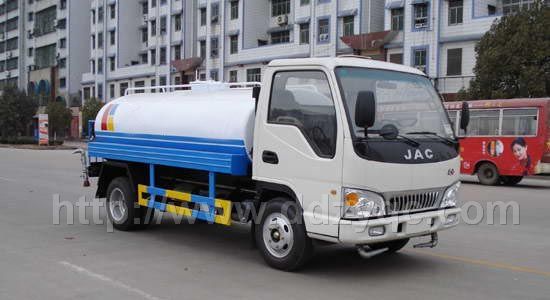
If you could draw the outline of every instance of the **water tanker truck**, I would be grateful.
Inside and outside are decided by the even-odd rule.
[[[129,89],[124,96],[106,104],[97,115],[90,135],[84,176],[98,177],[96,197],[105,198],[108,217],[117,230],[131,230],[148,226],[157,210],[181,216],[187,221],[196,220],[226,226],[236,223],[251,223],[251,238],[267,263],[276,269],[293,270],[303,265],[317,247],[328,244],[355,245],[361,255],[369,257],[382,252],[394,253],[404,247],[411,238],[426,237],[417,247],[434,247],[438,240],[438,232],[458,225],[460,210],[456,205],[459,186],[459,146],[440,98],[429,79],[417,69],[360,57],[348,57],[274,60],[267,66],[261,83],[245,83],[195,82],[189,85]],[[465,128],[468,114],[464,112],[461,126]]]

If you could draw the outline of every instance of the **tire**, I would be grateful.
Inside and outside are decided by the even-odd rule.
[[[313,254],[313,245],[311,240],[307,235],[300,208],[296,204],[296,203],[285,198],[275,198],[267,203],[259,224],[255,224],[255,236],[256,244],[267,264],[276,269],[287,271],[297,270],[305,264]]]
[[[375,250],[386,248],[388,248],[389,249],[385,252],[389,254],[395,253],[402,249],[402,248],[406,246],[409,241],[409,237],[405,239],[397,240],[372,244],[368,245],[370,249]]]
[[[137,202],[136,191],[131,185],[129,179],[126,177],[117,177],[111,181],[107,189],[107,194],[106,208],[109,219],[115,229],[123,231],[129,231],[143,228],[150,224],[154,216],[154,210],[147,208],[138,206]]]
[[[496,185],[498,184],[500,180],[500,176],[498,172],[498,170],[494,164],[490,163],[482,163],[478,169],[477,174],[479,180],[481,184],[486,185]]]
[[[523,178],[523,176],[501,176],[501,181],[504,185],[509,186],[513,186],[521,182]]]

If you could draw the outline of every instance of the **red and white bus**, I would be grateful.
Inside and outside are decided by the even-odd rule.
[[[466,102],[470,109],[470,121],[467,132],[460,131],[456,120],[460,120],[462,103],[456,102],[445,103],[449,116],[455,127],[455,131],[460,138],[461,170],[462,174],[477,175],[482,184],[491,185],[501,184],[512,185],[519,183],[524,176],[546,174],[550,174],[550,98],[538,99],[479,100]]]

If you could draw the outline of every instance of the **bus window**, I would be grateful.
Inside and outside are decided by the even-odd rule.
[[[494,136],[499,135],[499,126],[500,110],[488,109],[482,110],[472,110],[470,113],[470,123],[468,129],[468,136]]]
[[[513,136],[535,136],[537,133],[537,123],[538,109],[503,109],[502,131],[502,135]]]

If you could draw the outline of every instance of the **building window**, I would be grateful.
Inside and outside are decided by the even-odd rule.
[[[200,11],[200,24],[201,26],[205,26],[206,24],[206,19],[207,15],[206,8],[201,8]]]
[[[156,51],[157,50],[154,49],[150,50],[150,55],[151,57],[150,62],[151,60],[151,65],[156,65]]]
[[[38,69],[40,69],[53,66],[56,64],[56,47],[55,43],[47,46],[41,47],[35,49],[35,65],[36,65]]]
[[[157,1],[155,0],[151,0],[151,7],[153,8],[157,6]]]
[[[319,19],[318,22],[318,42],[323,43],[329,42],[330,37],[329,33],[330,27],[329,23],[329,19]]]
[[[116,8],[115,4],[111,4],[109,7],[110,11],[110,17],[111,19],[115,19],[116,15]]]
[[[60,78],[59,82],[60,88],[64,89],[65,87],[66,89],[66,78],[62,77],[64,78]]]
[[[67,8],[67,0],[61,0],[60,3],[60,10],[63,10]]]
[[[156,85],[156,79],[151,79],[150,87],[151,85],[151,87],[155,87]],[[156,93],[157,90],[156,89],[152,89],[151,92],[152,93]]]
[[[343,18],[343,35],[346,36],[350,36],[354,35],[354,16],[347,16]]]
[[[160,86],[166,86],[167,82],[167,80],[166,76],[160,76],[159,81]]]
[[[156,36],[156,20],[151,20],[150,23],[151,31],[150,35],[152,36]]]
[[[288,43],[290,40],[290,31],[288,30],[284,30],[286,31],[283,31],[271,33],[271,43],[273,44]]]
[[[211,24],[213,24],[213,25],[218,23],[219,15],[219,3],[213,3],[211,6]]]
[[[524,10],[532,8],[536,1],[532,0],[503,0],[502,3],[503,15],[508,15],[516,13],[520,11],[520,10]]]
[[[61,58],[60,60],[59,58],[58,67],[61,69],[65,69],[66,67],[66,58]]]
[[[98,48],[101,49],[103,48],[103,32],[99,32],[98,35],[97,40],[98,38]]]
[[[424,48],[413,49],[413,66],[421,71],[425,73],[427,72],[427,50],[428,49]]]
[[[35,36],[40,36],[52,32],[56,31],[56,25],[57,11],[55,6],[51,7],[43,10],[35,14],[35,18],[33,31]]]
[[[143,81],[137,81],[134,83],[134,87],[137,88],[143,88],[145,86],[145,82]],[[146,91],[143,89],[139,89],[141,90],[136,90],[135,93],[143,93]]]
[[[97,62],[97,73],[99,74],[103,74],[103,59],[101,58],[99,58]]]
[[[142,53],[141,55],[140,53],[141,63],[143,64],[147,64],[148,62],[148,58],[147,53]]]
[[[451,76],[456,75],[461,75],[462,73],[462,48],[457,48],[455,49],[448,49],[447,52],[447,75]]]
[[[310,34],[310,24],[308,23],[304,23],[299,25],[300,27],[300,41],[299,39],[300,44],[309,44]]]
[[[91,18],[92,24],[96,24],[96,12],[97,11],[93,10],[91,12]]]
[[[160,50],[160,65],[166,65],[167,61],[166,57],[167,55],[167,51],[166,47],[162,47]]]
[[[230,2],[230,19],[233,20],[238,19],[239,15],[239,2],[238,0],[234,0]]]
[[[101,83],[98,84],[98,89],[97,91],[98,97],[100,100],[103,99],[103,84]]]
[[[146,27],[145,29],[144,27],[141,31],[141,39],[142,43],[146,43],[148,40],[148,36]]]
[[[310,4],[310,0],[300,0],[300,5],[303,6],[308,5]]]
[[[32,57],[33,55],[34,48],[28,48],[28,57]],[[0,50],[1,51],[3,51],[3,49]]]
[[[104,16],[104,10],[103,6],[102,6],[98,8],[98,21],[99,23],[103,22]]]
[[[271,3],[272,17],[275,17],[281,15],[285,15],[290,13],[290,0],[272,0]]]
[[[453,25],[462,24],[463,22],[463,0],[450,0],[449,2],[448,21],[449,25]]]
[[[142,14],[144,15],[148,14],[148,3],[149,2],[145,1],[143,2],[142,3]]]
[[[399,31],[403,30],[404,26],[404,9],[402,8],[396,8],[391,10],[391,30],[395,31]]]
[[[112,31],[108,34],[110,34],[110,45],[115,45],[116,36],[116,32],[114,31]]]
[[[29,12],[28,15],[28,21],[31,22],[32,22],[34,18],[34,14],[31,12]]]
[[[110,71],[115,71],[116,63],[115,57],[110,57],[109,59],[110,67]]]
[[[90,68],[92,73],[92,74],[96,74],[96,70],[95,65],[96,67],[95,60],[91,60]]]
[[[259,68],[255,68],[251,69],[247,69],[247,82],[261,82],[261,69]]]
[[[238,82],[238,71],[236,70],[233,70],[229,71],[229,82]]]
[[[110,99],[116,98],[115,97],[115,84],[110,84],[109,89]]]
[[[238,35],[234,35],[230,36],[230,54],[234,54],[238,52]]]
[[[211,38],[211,50],[210,57],[213,58],[217,58],[218,56],[218,39],[216,36],[215,38]]]
[[[214,81],[218,81],[219,77],[218,79],[218,71],[216,70],[212,70],[210,73],[210,79]]]
[[[399,64],[403,64],[403,55],[404,54],[400,53],[389,54],[389,62]]]
[[[167,33],[167,20],[166,16],[162,16],[160,19],[160,34],[162,35],[166,35]]]
[[[121,83],[119,87],[119,94],[120,96],[124,96],[129,85],[127,82],[123,82],[125,83]]]
[[[67,40],[64,38],[63,38],[59,40],[59,48],[61,49],[65,49],[67,46]]]
[[[181,58],[181,45],[176,45],[176,47],[175,45],[173,49],[174,55],[174,59],[176,60],[180,60]]]
[[[426,28],[429,26],[428,5],[427,3],[422,3],[420,4],[415,4],[414,7],[414,29],[421,29]]]
[[[161,7],[163,5],[165,5],[167,4],[167,0],[160,0]]]
[[[205,57],[206,59],[206,41],[203,40],[199,42],[200,56],[200,57],[204,59]]]
[[[182,29],[182,21],[181,14],[178,14],[174,16],[174,27],[175,31],[181,31]]]

